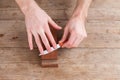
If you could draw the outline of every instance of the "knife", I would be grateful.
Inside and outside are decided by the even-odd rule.
[[[39,56],[46,55],[62,47],[63,43],[59,43],[58,45],[57,43],[56,49],[52,47],[51,48],[51,52],[49,52],[46,50],[43,51],[43,54],[39,54]]]

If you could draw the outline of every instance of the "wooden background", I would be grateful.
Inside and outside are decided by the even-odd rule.
[[[93,0],[93,2],[90,9],[89,10],[89,14],[87,22],[86,27],[88,34],[88,38],[87,38],[80,44],[79,48],[69,49],[60,49],[59,52],[59,58],[58,62],[59,64],[59,68],[48,68],[50,69],[45,68],[45,69],[40,67],[40,59],[38,56],[38,52],[37,47],[35,50],[31,51],[29,50],[28,45],[26,31],[24,21],[24,17],[14,0],[0,0],[0,80],[120,80],[120,0]],[[37,0],[38,4],[60,25],[64,27],[70,16],[75,5],[76,0]],[[62,33],[58,35],[60,36]]]

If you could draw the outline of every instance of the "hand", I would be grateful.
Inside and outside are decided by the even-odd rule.
[[[83,19],[79,17],[72,17],[67,24],[64,30],[64,33],[62,38],[60,42],[60,43],[64,43],[62,47],[70,48],[74,47],[78,47],[80,43],[83,39],[87,37],[87,34],[85,28],[84,19]]]
[[[33,4],[25,14],[25,19],[27,32],[28,38],[29,46],[31,50],[33,49],[32,36],[33,35],[35,39],[35,41],[41,54],[43,54],[43,48],[41,43],[43,42],[43,43],[48,51],[49,53],[51,50],[49,42],[50,41],[53,47],[56,48],[56,43],[54,39],[50,30],[50,26],[48,25],[50,25],[54,28],[58,30],[62,28],[56,24],[47,14],[45,11],[44,11],[39,7],[35,4],[34,6]],[[48,36],[48,40],[47,38]]]

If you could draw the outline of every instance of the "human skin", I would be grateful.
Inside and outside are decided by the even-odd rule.
[[[57,30],[61,30],[62,28],[54,22],[50,16],[42,9],[39,7],[35,1],[36,0],[15,0],[19,6],[22,12],[24,13],[25,17],[25,22],[27,31],[29,47],[30,47],[30,50],[33,50],[33,44],[32,40],[34,35],[35,41],[36,43],[40,52],[40,54],[44,54],[42,44],[41,45],[42,41],[48,51],[49,53],[51,50],[49,42],[50,40],[50,42],[55,49],[56,47],[56,43],[54,39],[50,30],[49,24],[50,25]],[[77,4],[71,17],[66,26],[64,30],[64,33],[62,39],[58,42],[62,43],[64,42],[63,46],[62,47],[70,48],[75,47],[77,47],[84,38],[88,36],[87,35],[85,28],[85,19],[87,16],[88,9],[90,4],[92,0],[78,0],[77,3]],[[70,36],[68,40],[68,41],[65,42],[66,39],[69,34],[70,34]],[[47,38],[48,36],[48,40]]]
[[[70,19],[65,27],[63,36],[61,40],[59,41],[62,43],[64,43],[62,47],[70,48],[77,47],[78,47],[82,40],[87,37],[87,33],[85,27],[85,20],[87,17],[88,9],[90,5],[90,2],[91,4],[92,0],[77,0],[77,4]],[[69,39],[68,36],[68,34],[69,35]],[[68,41],[67,39],[68,38]]]

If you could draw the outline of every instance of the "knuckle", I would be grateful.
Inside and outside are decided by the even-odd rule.
[[[37,32],[38,33],[41,35],[45,32],[44,31],[43,29],[38,29]]]
[[[50,28],[49,27],[48,24],[45,24],[44,27],[46,29]]]

